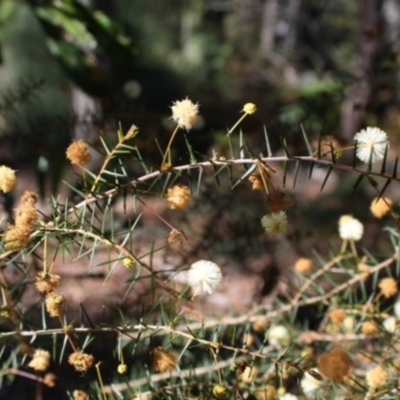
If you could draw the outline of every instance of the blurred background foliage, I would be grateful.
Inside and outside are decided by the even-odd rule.
[[[311,137],[320,133],[348,143],[355,131],[366,124],[378,124],[390,134],[395,133],[399,118],[399,103],[397,91],[400,19],[400,4],[395,0],[366,0],[362,3],[342,0],[178,0],[148,1],[117,0],[0,0],[0,161],[20,169],[34,170],[44,192],[44,176],[51,170],[51,190],[55,189],[61,176],[65,148],[72,138],[83,138],[95,145],[100,131],[114,133],[116,125],[121,122],[126,130],[133,122],[140,127],[139,144],[147,156],[157,161],[161,157],[154,143],[155,139],[165,146],[171,127],[169,105],[186,96],[201,104],[202,120],[196,132],[189,134],[198,152],[206,152],[210,145],[219,143],[219,138],[238,116],[243,104],[250,101],[258,105],[259,113],[242,127],[254,148],[263,146],[262,125],[275,137],[274,149],[280,144],[279,136],[286,136],[295,148],[301,141],[301,125]],[[176,143],[176,154],[186,158],[184,139]]]

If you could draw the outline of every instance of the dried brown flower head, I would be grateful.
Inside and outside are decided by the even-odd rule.
[[[296,262],[294,266],[294,268],[297,272],[301,273],[305,273],[311,270],[313,266],[313,262],[311,259],[307,258],[299,258]]]
[[[381,198],[376,198],[372,200],[370,207],[370,210],[373,215],[378,218],[382,218],[386,215],[391,212],[392,208],[392,204],[393,204],[391,199],[384,197],[379,197]]]
[[[256,320],[255,320],[252,325],[252,329],[256,332],[263,332],[266,330],[268,323],[267,319],[265,318],[260,318]]]
[[[169,234],[168,239],[168,243],[171,245],[175,244],[176,245],[181,246],[183,243],[183,237],[184,237],[181,231],[176,229],[172,229]]]
[[[373,321],[366,321],[362,323],[361,329],[362,333],[368,336],[371,336],[376,334],[379,333],[379,327],[377,323]]]
[[[11,225],[7,230],[4,237],[4,248],[7,250],[19,250],[25,247],[29,241],[32,230],[28,225]]]
[[[262,180],[261,174],[258,172],[254,172],[249,176],[248,180],[252,183],[252,189],[255,190],[263,190],[264,188],[264,184]]]
[[[36,349],[33,356],[32,360],[29,362],[28,366],[32,368],[37,371],[45,371],[48,367],[50,363],[50,353],[47,351],[39,349]]]
[[[333,323],[338,324],[342,323],[346,317],[346,314],[344,310],[340,309],[335,309],[330,312],[329,317]]]
[[[63,312],[66,304],[66,300],[64,296],[52,292],[47,295],[45,299],[45,303],[47,312],[48,312],[51,317],[56,317],[61,316]]]
[[[273,213],[280,212],[278,211],[284,210],[293,206],[293,201],[284,193],[279,189],[274,189],[269,192],[267,198],[267,203],[266,205],[269,211]]]
[[[16,178],[15,171],[8,167],[4,166],[0,166],[0,190],[1,190],[5,193],[10,192],[13,188],[15,186]]]
[[[26,203],[31,205],[35,205],[37,201],[37,197],[38,197],[36,193],[32,191],[25,191],[20,200],[21,203]]]
[[[17,226],[34,224],[38,219],[38,214],[36,208],[32,205],[26,202],[27,203],[22,203],[14,210],[15,212],[15,222]]]
[[[350,357],[346,351],[340,347],[335,347],[328,352],[321,355],[318,360],[318,368],[321,373],[326,377],[330,378],[334,381],[338,383],[344,383],[347,379],[351,369],[352,362]]]
[[[397,294],[398,289],[396,280],[390,277],[380,279],[379,286],[381,293],[385,298],[389,298]]]
[[[195,104],[187,98],[181,101],[177,101],[173,104],[171,108],[172,112],[172,119],[176,122],[179,127],[184,129],[188,131],[192,129],[198,120],[198,110],[199,106],[197,103]]]
[[[176,185],[171,188],[169,188],[166,197],[168,204],[169,202],[169,207],[172,209],[183,209],[187,207],[191,199],[191,193],[189,187],[186,186]]]
[[[387,378],[387,372],[379,365],[374,368],[368,371],[366,375],[366,380],[367,384],[370,388],[374,388],[382,386],[386,384]]]
[[[78,140],[73,142],[72,142],[66,151],[66,155],[72,164],[77,165],[82,167],[87,164],[91,161],[91,155],[88,148],[87,144],[82,140]]]
[[[68,361],[75,369],[76,371],[81,372],[85,372],[92,366],[94,359],[92,355],[78,351],[76,351],[69,356]]]
[[[45,294],[52,292],[58,287],[60,281],[60,277],[59,275],[42,272],[38,272],[40,273],[37,273],[34,279],[35,281],[35,285],[38,291]]]
[[[155,371],[160,372],[166,372],[175,369],[177,358],[176,360],[176,356],[172,353],[167,351],[160,347],[159,347],[152,349],[152,365]]]
[[[54,387],[57,379],[56,375],[52,373],[46,373],[43,379],[43,383],[48,387]]]

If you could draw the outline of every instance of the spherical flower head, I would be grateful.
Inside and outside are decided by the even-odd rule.
[[[385,278],[381,279],[378,285],[380,289],[381,294],[386,298],[389,298],[397,294],[398,290],[397,284],[396,280],[390,277]]]
[[[3,318],[9,318],[10,316],[10,312],[8,307],[3,306],[1,307],[0,308],[0,317]]]
[[[187,98],[181,101],[177,101],[173,104],[171,108],[172,112],[172,119],[176,122],[179,127],[188,131],[192,129],[198,120],[198,110],[199,106],[198,103],[195,104]]]
[[[366,379],[367,385],[371,388],[376,388],[385,385],[387,380],[387,372],[380,366],[376,366],[376,367],[368,371],[366,375]]]
[[[268,214],[262,217],[261,223],[265,231],[270,234],[276,235],[284,233],[286,231],[288,223],[287,214],[283,211],[276,213]]]
[[[318,360],[318,368],[322,375],[328,378],[330,378],[337,383],[343,383],[347,380],[351,367],[352,363],[351,359],[345,350],[340,347],[335,347],[327,352],[321,355]]]
[[[311,270],[313,266],[313,262],[311,259],[307,258],[299,258],[296,262],[294,266],[294,268],[297,272],[301,273],[305,273]]]
[[[135,261],[130,257],[124,257],[122,261],[123,265],[127,268],[131,268],[135,265]]]
[[[37,273],[34,279],[36,289],[41,293],[47,294],[48,293],[53,292],[59,285],[60,280],[60,276],[55,274],[48,273],[42,272],[38,272],[40,273]]]
[[[21,204],[27,204],[32,205],[32,206],[36,204],[38,197],[38,196],[35,192],[31,191],[25,191],[23,195],[21,196],[20,201]]]
[[[119,364],[117,368],[118,373],[121,374],[125,374],[127,370],[127,365],[125,364]]]
[[[133,99],[137,99],[141,94],[142,90],[142,86],[141,85],[138,81],[134,80],[130,80],[126,82],[125,83],[122,89],[124,94],[129,98]]]
[[[38,213],[35,207],[32,205],[28,203],[21,203],[15,210],[15,223],[17,226],[34,224],[38,219],[39,218]]]
[[[329,315],[330,318],[333,323],[338,324],[342,323],[345,319],[346,318],[346,314],[344,310],[340,309],[334,309],[336,310],[332,310]]]
[[[240,376],[241,381],[248,384],[254,381],[256,378],[258,374],[258,369],[254,366],[247,366],[244,371]]]
[[[226,387],[223,385],[217,385],[213,387],[213,394],[216,399],[225,399],[227,395],[228,391]]]
[[[87,144],[82,140],[78,140],[70,144],[66,151],[66,155],[72,164],[82,167],[89,163],[91,160],[91,155],[88,148]]]
[[[364,230],[363,224],[359,220],[354,218],[350,215],[342,215],[339,220],[339,235],[342,240],[349,240],[356,241],[360,240],[363,234]]]
[[[188,282],[192,289],[196,295],[203,292],[210,294],[214,292],[221,280],[222,276],[221,270],[219,266],[213,262],[205,260],[200,260],[192,264],[188,272]]]
[[[85,372],[92,366],[94,359],[92,355],[85,353],[81,351],[76,351],[69,356],[68,361],[75,369],[76,371],[81,372]]]
[[[373,162],[383,159],[386,149],[389,145],[388,138],[386,133],[380,129],[375,127],[367,127],[356,134],[353,139],[357,146],[356,153],[357,157],[362,161],[366,163]]]
[[[167,351],[160,347],[158,347],[152,350],[152,366],[156,372],[167,372],[175,369],[177,360],[176,356],[172,353]]]
[[[284,347],[289,345],[290,343],[290,336],[289,332],[285,326],[281,325],[272,325],[266,334],[267,337],[270,344],[273,346],[279,347],[284,346]]]
[[[16,179],[15,171],[8,167],[4,166],[0,166],[0,190],[1,190],[5,193],[9,192],[13,189],[15,185]]]
[[[45,303],[46,309],[50,316],[52,317],[56,317],[61,316],[65,307],[66,301],[65,297],[61,295],[60,295],[53,292],[47,295],[45,299]]]
[[[343,329],[346,333],[354,333],[355,331],[356,325],[356,321],[354,317],[355,316],[347,316],[343,321],[341,325]]]
[[[191,192],[189,187],[181,185],[176,185],[171,188],[169,188],[167,192],[166,199],[171,209],[185,209],[188,205],[191,199]]]
[[[391,334],[395,333],[397,322],[396,324],[396,319],[394,316],[390,316],[383,320],[382,324],[384,328],[387,332]]]
[[[304,393],[309,396],[313,395],[313,394],[321,388],[323,381],[321,376],[321,379],[317,379],[316,377],[320,377],[319,372],[316,368],[315,370],[312,370],[305,372],[304,376],[301,380],[300,385]]]
[[[47,351],[39,349],[36,349],[33,356],[32,360],[29,362],[28,366],[32,368],[37,371],[45,371],[48,367],[50,363],[50,353]]]
[[[253,103],[246,103],[244,106],[242,111],[246,114],[250,115],[254,114],[257,110],[257,108],[255,104]]]
[[[20,250],[24,248],[30,240],[30,236],[32,231],[28,225],[11,225],[7,230],[4,237],[4,248],[7,250]]]
[[[57,378],[55,374],[51,373],[46,373],[44,377],[43,378],[43,384],[47,386],[48,387],[53,387],[57,384],[56,383]]]
[[[377,218],[382,218],[386,215],[391,212],[392,208],[392,204],[393,204],[391,199],[384,197],[379,197],[381,198],[376,198],[371,202],[370,209],[371,213]]]
[[[371,336],[376,334],[379,333],[379,327],[377,323],[373,321],[366,321],[361,325],[361,329],[362,333],[368,336]]]

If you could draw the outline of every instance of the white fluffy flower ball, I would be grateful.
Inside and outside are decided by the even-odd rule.
[[[396,330],[396,319],[394,316],[390,316],[383,320],[382,324],[386,331],[389,333],[393,334]]]
[[[222,275],[221,271],[219,266],[214,263],[210,261],[204,260],[200,260],[192,264],[188,272],[188,280],[189,284],[195,293],[196,295],[202,292],[205,292],[209,294],[213,293],[220,282]]]
[[[306,372],[305,372],[304,376],[301,380],[300,384],[303,391],[307,396],[310,396],[314,394],[321,386],[323,382],[322,380],[319,380],[313,377],[310,373]],[[314,371],[319,374],[319,372],[316,368]]]
[[[172,119],[176,122],[179,127],[184,129],[188,131],[192,129],[196,124],[198,120],[199,106],[197,103],[195,104],[187,98],[181,101],[177,101],[173,104],[171,108],[172,112]]]
[[[383,159],[386,149],[388,146],[388,138],[386,133],[380,129],[375,127],[368,127],[358,132],[354,137],[354,141],[357,145],[356,154],[358,158],[362,161],[366,163],[373,162]]]
[[[360,240],[363,234],[364,230],[363,224],[359,220],[354,218],[350,215],[342,215],[339,220],[339,235],[342,240],[351,240],[356,241]]]
[[[269,342],[272,346],[278,346],[276,347],[284,346],[288,346],[290,342],[290,336],[289,332],[285,326],[281,325],[273,325],[269,330],[267,333],[267,337]]]

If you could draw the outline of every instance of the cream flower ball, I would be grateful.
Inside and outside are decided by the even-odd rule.
[[[342,240],[349,240],[358,241],[362,238],[364,231],[363,224],[359,220],[354,218],[350,215],[342,215],[339,220],[339,235]]]
[[[219,266],[211,261],[204,260],[200,260],[192,264],[188,272],[188,282],[191,287],[196,295],[203,292],[210,294],[213,293],[220,282],[222,277],[222,274]]]

